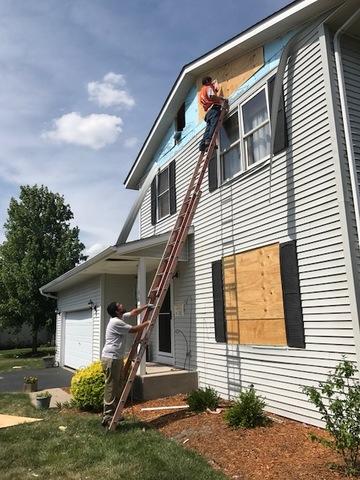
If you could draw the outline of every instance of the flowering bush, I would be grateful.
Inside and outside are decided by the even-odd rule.
[[[103,402],[105,379],[100,361],[97,361],[84,368],[78,370],[72,378],[70,391],[73,397],[73,401],[74,405],[83,410],[100,411],[102,407]]]

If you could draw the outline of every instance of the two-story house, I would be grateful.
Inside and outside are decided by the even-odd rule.
[[[125,181],[126,188],[139,190],[156,168],[156,174],[140,205],[140,240],[113,246],[43,287],[42,292],[58,298],[57,337],[57,358],[61,364],[76,368],[98,358],[102,347],[107,319],[106,304],[116,299],[130,306],[146,301],[146,293],[180,206],[198,156],[198,147],[205,125],[198,97],[202,76],[216,77],[231,105],[220,135],[219,148],[210,162],[201,197],[183,253],[165,301],[148,352],[146,360],[196,372],[199,386],[212,386],[225,398],[234,398],[242,388],[254,384],[258,393],[265,397],[268,411],[313,424],[320,424],[319,416],[302,392],[301,387],[322,381],[344,355],[358,363],[360,355],[359,311],[360,307],[359,200],[360,188],[360,6],[357,0],[297,0],[203,56],[184,66],[174,84]]]

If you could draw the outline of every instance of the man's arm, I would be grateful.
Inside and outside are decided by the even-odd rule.
[[[146,326],[150,325],[151,321],[148,321],[144,322],[135,326],[131,327],[131,329],[129,329],[129,333],[136,333],[143,330]]]
[[[146,304],[146,305],[138,307],[133,309],[129,312],[128,311],[129,316],[136,316],[138,315],[148,308],[153,308],[153,305],[151,304]]]

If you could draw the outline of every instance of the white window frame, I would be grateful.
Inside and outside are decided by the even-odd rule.
[[[240,126],[240,122],[238,106],[234,110],[229,113],[227,117],[224,121],[228,120],[231,117],[236,114],[238,115],[239,135],[237,140],[230,144],[228,148],[221,150],[221,143],[220,141],[219,157],[218,162],[219,162],[220,184],[224,183],[230,180],[241,173],[242,173],[243,169],[243,165],[242,158],[243,156],[241,143]],[[239,144],[240,154],[240,158],[239,160],[240,164],[240,168],[238,172],[232,177],[228,178],[224,178],[223,173],[223,156],[236,146]]]
[[[167,166],[163,168],[163,170],[158,172],[156,179],[156,207],[157,221],[163,220],[164,219],[170,216],[170,167],[168,164]],[[159,201],[160,197],[164,196],[167,192],[168,194],[168,202],[169,212],[168,214],[161,217],[158,215],[160,214]],[[167,169],[168,183],[168,187],[165,191],[160,194],[159,193],[159,179],[160,175],[164,173]]]
[[[267,79],[265,83],[250,96],[239,105],[239,112],[241,117],[239,120],[239,125],[241,125],[241,131],[243,152],[244,156],[243,158],[245,166],[244,170],[248,170],[252,168],[256,165],[270,158],[270,155],[267,155],[259,160],[250,165],[249,166],[247,155],[246,142],[246,138],[248,137],[261,128],[268,124],[270,129],[270,139],[271,137],[271,126],[270,115],[268,79]],[[250,131],[245,134],[244,128],[243,113],[243,108],[248,102],[263,90],[265,90],[265,95],[268,119]]]
[[[250,165],[248,165],[246,150],[245,138],[255,131],[268,123],[270,127],[270,136],[271,134],[270,105],[269,104],[269,88],[268,86],[270,78],[277,72],[272,70],[267,76],[262,79],[261,84],[254,85],[245,95],[241,97],[228,114],[225,120],[236,112],[239,120],[239,140],[223,151],[221,149],[221,143],[217,153],[218,173],[218,178],[219,186],[223,185],[263,163],[270,159],[270,154],[260,160]],[[269,119],[245,135],[244,130],[242,111],[242,107],[265,88],[268,117]],[[223,177],[223,168],[222,155],[231,149],[237,142],[240,142],[240,169],[233,177],[225,179]]]

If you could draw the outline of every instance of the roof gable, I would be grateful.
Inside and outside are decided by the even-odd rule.
[[[291,29],[295,28],[309,20],[341,4],[345,0],[297,0],[216,48],[183,67],[149,133],[124,183],[126,188],[137,189],[142,178],[150,167],[151,161],[189,90],[194,84],[198,77],[236,57],[252,50],[279,36],[283,35]]]

